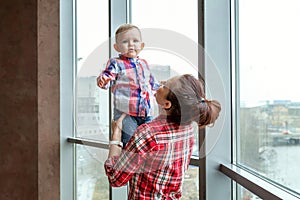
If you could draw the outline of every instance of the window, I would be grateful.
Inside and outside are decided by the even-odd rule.
[[[300,106],[300,95],[298,91],[300,80],[297,72],[300,65],[299,57],[297,53],[300,45],[300,38],[299,40],[300,29],[298,25],[300,2],[296,0],[279,1],[269,0],[257,1],[259,0],[240,0],[235,2],[238,10],[236,17],[237,21],[236,32],[236,103],[236,164],[264,179],[280,186],[292,192],[300,193],[299,179],[300,175],[298,168],[300,161],[298,154],[300,151],[300,118],[299,114]]]
[[[192,74],[198,76],[198,41],[198,1],[196,0],[185,1],[181,0],[168,0],[162,1],[156,0],[152,1],[142,0],[131,0],[131,22],[141,28],[143,32],[143,39],[145,43],[145,49],[142,51],[140,56],[145,58],[149,64],[153,66],[154,74],[155,72],[160,79],[167,79],[175,75],[182,74],[187,72]],[[180,52],[180,48],[187,48]],[[185,13],[180,16],[176,13]],[[165,74],[161,78],[160,74]]]
[[[108,142],[110,126],[109,123],[109,90],[99,90],[96,84],[96,78],[108,59],[109,55],[109,10],[108,1],[90,0],[88,1],[74,0],[75,8],[75,61],[75,96],[74,100],[75,104],[75,137],[95,141]],[[77,200],[96,199],[109,199],[109,184],[103,166],[108,154],[107,150],[99,148],[86,146],[83,141],[83,145],[75,145],[75,153],[76,157],[75,161],[76,185],[75,183],[76,193],[75,195]]]
[[[118,25],[125,22],[131,22],[141,27],[145,34],[146,47],[141,55],[148,60],[160,79],[185,72],[198,74],[199,51],[191,57],[185,56],[195,52],[190,49],[183,49],[188,54],[180,53],[176,46],[182,47],[183,44],[162,47],[152,42],[149,33],[166,33],[172,30],[175,37],[182,36],[190,42],[198,44],[199,35],[204,34],[206,83],[215,96],[223,104],[217,133],[206,131],[206,174],[202,174],[203,170],[198,161],[201,156],[197,155],[199,145],[195,147],[195,158],[185,178],[184,198],[196,199],[203,190],[207,199],[259,199],[258,194],[241,184],[232,187],[233,182],[217,170],[220,164],[235,166],[237,171],[241,170],[240,178],[245,178],[244,172],[249,177],[257,177],[259,181],[271,183],[279,194],[287,191],[293,195],[283,199],[299,199],[299,184],[297,185],[299,159],[296,154],[299,150],[299,104],[297,70],[299,63],[297,56],[297,49],[300,45],[298,23],[300,6],[297,0],[288,0],[283,2],[267,0],[259,1],[248,0],[182,1],[178,0],[172,1],[119,0],[107,1],[92,0],[88,1],[65,0],[61,2],[61,135],[61,162],[62,168],[61,199],[119,199],[124,196],[114,189],[110,190],[101,165],[105,159],[102,155],[107,155],[106,144],[108,140],[109,118],[102,116],[110,113],[108,91],[95,90],[95,77],[108,58],[110,49],[108,39]],[[102,48],[101,57],[93,60],[93,53]],[[204,33],[199,30],[200,20],[204,20]],[[81,145],[66,143],[66,138],[75,137],[71,142]],[[206,185],[199,186],[203,177],[207,179]],[[181,66],[187,64],[191,67],[183,72]],[[224,167],[222,172],[235,170]],[[199,14],[201,5],[205,13]],[[92,60],[92,64],[86,63]],[[101,146],[96,148],[90,146]]]
[[[260,198],[256,195],[251,192],[245,188],[237,184],[237,194],[236,199],[243,200],[261,200],[261,198]]]
[[[113,35],[117,26],[123,23],[131,21],[142,29],[144,39],[146,43],[146,47],[140,56],[147,59],[154,73],[159,80],[165,80],[175,75],[189,73],[198,76],[198,36],[199,32],[198,25],[198,1],[195,0],[187,2],[177,0],[175,1],[157,1],[153,2],[145,1],[124,1],[120,0],[110,1],[102,1],[92,0],[88,2],[75,0],[73,2],[73,32],[74,36],[73,61],[73,71],[74,79],[71,81],[74,86],[73,97],[71,107],[73,106],[72,124],[71,131],[74,134],[69,135],[69,142],[80,143],[74,145],[74,153],[75,157],[74,164],[74,192],[74,198],[79,199],[101,199],[118,198],[120,196],[116,190],[110,190],[103,169],[103,164],[107,155],[107,150],[104,148],[108,141],[110,128],[110,114],[112,109],[109,96],[109,91],[100,90],[96,85],[96,77],[104,66],[109,57],[116,52],[111,52],[110,43],[110,35]],[[185,178],[184,199],[199,198],[199,166],[195,166],[191,166]],[[153,17],[149,20],[142,12],[150,11],[147,7],[152,6],[156,13],[157,19],[160,23],[151,24]],[[173,36],[167,41],[163,36],[160,41],[161,45],[155,45],[152,41],[158,37],[150,37],[152,33],[161,34],[165,36]],[[194,152],[195,156],[198,156],[199,148],[197,143]],[[103,144],[102,148],[95,148],[93,144]],[[183,18],[175,13],[186,13]],[[177,43],[179,37],[183,43]],[[153,7],[158,4],[162,5],[159,7]],[[198,136],[198,130],[194,134]],[[186,46],[186,50],[181,48]],[[171,42],[171,45],[165,42]]]
[[[141,28],[145,45],[144,49],[139,56],[146,59],[151,67],[152,71],[159,80],[166,80],[173,76],[186,73],[192,74],[196,77],[198,77],[198,48],[200,48],[198,45],[198,1],[196,0],[185,1],[181,0],[163,0],[165,1],[155,0],[151,1],[145,0],[131,0],[131,22]],[[183,190],[183,199],[199,199],[199,172],[200,168],[191,166],[190,167],[186,175]],[[198,129],[195,127],[196,144],[194,148],[194,155],[199,157],[198,137]],[[179,14],[176,13],[186,13],[177,15]]]

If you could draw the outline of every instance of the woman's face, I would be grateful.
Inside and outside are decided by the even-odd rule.
[[[158,105],[163,106],[166,100],[166,98],[169,92],[169,90],[165,85],[161,85],[157,91],[156,92],[155,97],[158,104]]]
[[[157,90],[155,95],[157,103],[163,108],[169,108],[167,107],[171,106],[171,102],[168,100],[167,99],[167,95],[169,94],[170,88],[172,88],[176,82],[176,81],[178,78],[176,77],[174,77],[161,84],[160,88]]]

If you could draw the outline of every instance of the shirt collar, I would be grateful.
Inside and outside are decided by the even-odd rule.
[[[130,58],[123,55],[119,54],[119,58],[123,60],[128,60],[134,62],[138,62],[139,58],[139,56],[136,57],[138,58]]]

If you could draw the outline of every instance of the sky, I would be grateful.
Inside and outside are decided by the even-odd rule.
[[[300,0],[287,0],[283,1],[275,0],[246,0],[239,3],[239,43],[240,83],[240,91],[241,99],[248,100],[285,100],[300,101],[300,94],[299,90],[300,80],[299,74],[300,62],[299,56],[300,50],[300,28],[299,24],[300,14]]]

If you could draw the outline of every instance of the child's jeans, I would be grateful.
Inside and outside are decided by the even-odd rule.
[[[137,117],[131,116],[127,114],[122,123],[122,136],[123,148],[124,148],[133,134],[137,127],[144,123],[150,122],[152,119],[152,117]],[[114,109],[113,118],[116,122],[123,113],[120,111],[116,109]]]

